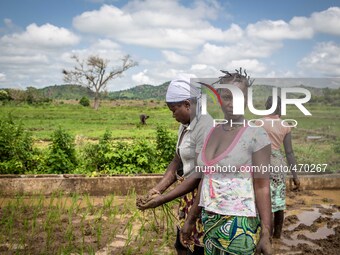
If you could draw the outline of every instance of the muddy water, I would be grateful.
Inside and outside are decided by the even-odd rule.
[[[340,224],[340,190],[315,190],[311,191],[307,191],[291,192],[287,194],[287,209],[285,212],[285,221],[282,236],[280,240],[273,240],[274,254],[285,254],[289,255],[294,254],[327,254],[331,255],[340,254],[339,244],[340,238],[339,232]]]

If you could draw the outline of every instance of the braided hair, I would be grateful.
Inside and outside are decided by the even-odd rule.
[[[219,80],[213,84],[220,83],[220,84],[227,83],[232,83],[236,82],[243,83],[246,87],[250,87],[254,83],[255,79],[251,79],[249,75],[247,73],[246,69],[242,69],[242,67],[239,68],[234,70],[237,72],[233,73],[228,72],[230,71],[220,70],[224,75],[219,77]]]

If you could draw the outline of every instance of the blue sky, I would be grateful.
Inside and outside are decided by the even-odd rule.
[[[254,77],[274,78],[317,77],[340,77],[340,2],[336,0],[294,0],[279,1],[259,0],[255,1],[235,0],[226,1],[204,0],[197,1],[153,0],[146,1],[86,0],[0,0],[0,88],[24,88],[28,86],[41,87],[63,83],[62,68],[72,68],[73,64],[70,56],[77,54],[81,59],[91,55],[97,55],[109,60],[112,65],[117,65],[122,57],[128,53],[139,65],[129,70],[123,76],[108,83],[108,91],[124,89],[145,83],[154,85],[158,85],[184,73],[204,78],[220,76],[219,69],[230,70],[243,66]]]

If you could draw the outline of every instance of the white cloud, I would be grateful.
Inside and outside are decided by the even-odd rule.
[[[35,55],[31,55],[23,56],[24,55],[18,56],[2,56],[1,60],[0,58],[0,63],[9,64],[21,65],[25,65],[30,64],[28,65],[33,65],[36,63],[45,64],[49,62],[47,56],[43,54],[33,54]]]
[[[323,33],[335,35],[340,35],[340,8],[338,7],[333,7],[321,12],[316,12],[311,15],[311,21],[316,31]]]
[[[169,63],[179,64],[179,65],[188,63],[189,61],[190,60],[186,57],[176,53],[176,52],[164,50],[163,49],[162,53],[167,61],[171,62]]]
[[[276,41],[274,40],[293,39],[309,39],[313,37],[314,33],[313,29],[308,24],[307,20],[303,19],[295,18],[289,23],[284,22],[286,21],[280,20],[273,21],[269,20],[260,21],[254,24],[247,25],[247,33],[249,37],[260,38],[266,40],[271,40]]]
[[[148,75],[147,76],[148,70],[146,69],[136,74],[132,75],[132,80],[136,85],[147,84],[154,84],[154,80],[153,82]]]
[[[74,34],[68,30],[64,28],[60,28],[50,24],[45,24],[40,27],[33,23],[27,27],[25,32],[21,33],[17,33],[9,35],[6,35],[1,38],[1,42],[6,44],[15,45],[27,45],[27,47],[42,48],[40,47],[49,48],[55,48],[67,46],[71,46],[76,44],[79,42],[79,38]]]
[[[333,76],[340,77],[340,45],[333,42],[324,42],[318,44],[309,55],[303,58],[298,64],[299,68],[300,68],[313,76],[321,75],[328,76]]]
[[[340,7],[332,7],[324,11],[314,13],[309,17],[294,17],[288,22],[281,20],[266,20],[260,21],[254,24],[249,24],[246,29],[248,36],[273,41],[278,40],[291,39],[295,40],[304,39],[310,39],[318,32],[334,35],[340,35]]]
[[[198,55],[196,59],[197,62],[219,66],[225,66],[225,64],[231,61],[244,59],[257,58],[264,58],[268,57],[276,50],[282,46],[280,43],[267,43],[262,41],[254,40],[252,41],[245,39],[237,43],[229,46],[220,46],[209,43],[205,44],[202,50]]]
[[[221,42],[236,41],[242,36],[243,32],[241,28],[236,24],[232,24],[229,29],[225,30],[212,26],[206,18],[217,12],[217,5],[212,5],[208,6],[202,2],[191,8],[182,6],[177,1],[132,1],[121,9],[114,6],[104,5],[98,10],[83,13],[73,19],[73,23],[76,29],[85,33],[96,34],[101,36],[105,35],[121,42],[155,48],[166,49],[178,49],[191,50],[203,44],[207,41],[217,41]]]

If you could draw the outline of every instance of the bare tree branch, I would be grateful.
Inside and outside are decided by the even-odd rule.
[[[98,56],[89,56],[86,60],[82,60],[76,55],[72,55],[71,58],[77,63],[72,70],[63,69],[62,72],[64,76],[64,81],[70,83],[74,83],[80,85],[85,86],[89,88],[95,92],[95,101],[94,108],[98,110],[99,104],[99,96],[101,91],[106,89],[107,84],[111,80],[119,77],[128,69],[137,65],[137,62],[133,61],[129,55],[124,56],[122,60],[122,64],[108,72],[107,71],[109,60],[104,59]]]

